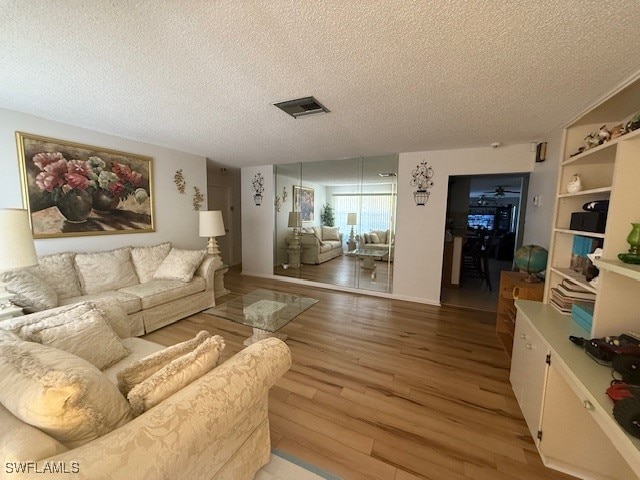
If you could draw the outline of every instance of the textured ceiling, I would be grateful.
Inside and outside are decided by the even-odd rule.
[[[328,159],[401,152],[533,141],[567,120],[640,68],[640,49],[636,48],[640,13],[638,0],[453,0],[443,1],[373,0],[166,1],[0,0],[0,106],[95,130],[203,155],[228,166],[239,166]],[[294,120],[270,104],[307,95],[315,95],[332,113]]]

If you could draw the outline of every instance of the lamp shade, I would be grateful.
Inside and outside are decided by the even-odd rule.
[[[288,227],[293,228],[297,228],[301,226],[301,216],[300,212],[291,212],[289,213],[288,222]]]
[[[29,221],[29,215],[27,210],[21,209],[0,209],[0,271],[6,271],[30,267],[38,264],[36,253]]]
[[[199,237],[216,237],[225,235],[225,229],[221,210],[217,210],[213,211],[199,211]]]
[[[355,213],[348,213],[347,220],[347,225],[357,225],[357,214]]]

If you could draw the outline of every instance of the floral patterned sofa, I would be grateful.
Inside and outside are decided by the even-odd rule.
[[[150,357],[166,360],[167,351],[180,345],[167,348],[140,338],[130,337],[123,307],[113,303],[99,305],[85,302],[0,322],[0,454],[4,478],[137,479],[217,479],[250,480],[270,459],[270,443],[268,413],[268,390],[291,366],[291,354],[285,343],[275,338],[262,340],[239,352],[217,367],[213,364],[201,374],[173,391],[138,416],[129,405],[132,389],[126,399],[120,385],[122,370],[141,364]],[[92,312],[108,331],[94,336],[75,331],[82,341],[66,346],[72,350],[85,341],[104,347],[82,350],[74,354],[60,346],[80,323]],[[126,350],[124,358],[100,370],[91,359],[82,355],[103,354],[114,341]],[[70,423],[81,428],[96,424],[102,429],[94,436],[71,442],[68,437],[78,432]],[[205,341],[217,346],[215,364],[224,345],[223,339],[201,332],[196,338],[206,335]],[[119,408],[124,409],[115,421],[106,426],[108,417]],[[54,420],[37,423],[45,415]]]
[[[7,283],[7,289],[14,294],[13,303],[25,308],[25,312],[34,312],[85,301],[108,299],[116,301],[125,308],[131,331],[134,336],[139,336],[216,305],[215,298],[225,294],[223,275],[227,270],[218,256],[208,255],[202,250],[185,250],[174,248],[169,242],[157,245],[138,247],[126,247],[109,251],[81,253],[67,252],[39,257],[39,266],[26,270],[6,273],[0,276],[0,280]]]

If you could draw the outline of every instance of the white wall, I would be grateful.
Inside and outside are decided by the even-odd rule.
[[[536,163],[533,171],[530,176],[527,208],[525,218],[523,245],[534,244],[549,248],[550,243],[558,176],[562,145],[563,129],[559,128],[547,134],[544,141],[548,141],[546,161]],[[538,207],[533,205],[533,197],[538,195],[540,199]]]
[[[155,206],[155,222],[156,232],[150,233],[86,236],[36,240],[36,249],[39,255],[69,250],[78,251],[105,250],[127,245],[149,245],[169,241],[182,248],[205,248],[207,239],[198,238],[198,214],[192,207],[193,186],[198,186],[205,197],[202,208],[206,210],[206,158],[199,156],[101,133],[0,108],[0,207],[22,208],[21,186],[15,136],[16,131],[45,136],[153,157],[153,191]],[[179,195],[173,180],[175,171],[181,168],[187,183],[187,195]]]
[[[529,143],[493,149],[489,147],[483,148],[403,153],[399,157],[397,222],[396,227],[396,250],[394,262],[394,280],[393,297],[426,303],[439,304],[448,184],[448,177],[452,175],[464,175],[529,172],[533,169],[535,154],[531,152]],[[243,273],[270,277],[273,273],[273,239],[274,219],[272,166],[242,168]],[[411,171],[423,160],[427,160],[435,170],[434,183],[428,204],[423,207],[416,206],[413,197],[414,188],[409,185]],[[265,199],[261,207],[254,207],[251,180],[258,171],[265,177]]]
[[[273,274],[274,232],[274,180],[273,169],[271,165],[255,167],[246,167],[241,170],[242,216],[242,270],[244,274],[264,276]],[[252,183],[254,177],[257,173],[261,173],[264,179],[263,205],[256,206],[254,202]]]
[[[493,149],[489,147],[481,148],[401,153],[399,157],[398,190],[398,204],[396,234],[396,250],[394,262],[394,296],[404,299],[428,303],[439,304],[448,184],[448,177],[454,175],[464,175],[529,172],[533,169],[535,154],[531,152],[529,144],[520,144]],[[416,206],[413,197],[414,188],[409,185],[412,170],[424,159],[434,168],[434,183],[428,203],[424,206]]]

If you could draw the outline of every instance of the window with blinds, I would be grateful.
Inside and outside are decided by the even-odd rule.
[[[368,232],[372,230],[386,230],[391,228],[392,214],[394,210],[395,195],[390,193],[382,193],[378,194],[334,194],[332,197],[332,205],[334,209],[336,224],[340,229],[340,231],[346,234],[350,232],[351,226],[347,226],[347,217],[348,213],[357,213],[358,217],[358,225],[354,227],[358,233],[363,232]]]

